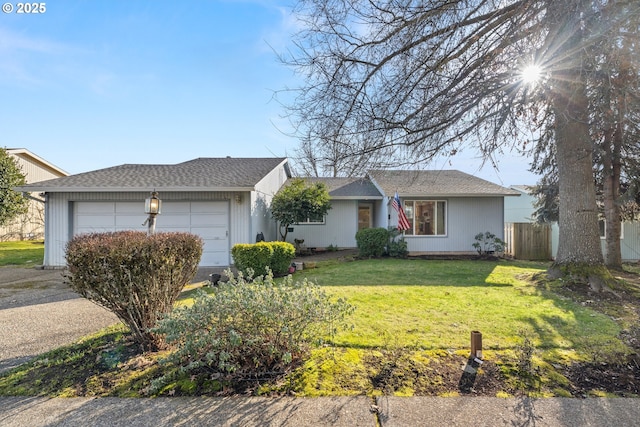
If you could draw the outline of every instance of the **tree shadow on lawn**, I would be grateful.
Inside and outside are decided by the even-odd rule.
[[[323,286],[351,286],[355,285],[368,286],[384,285],[419,286],[442,286],[463,287],[512,286],[518,282],[520,276],[528,278],[544,270],[546,264],[516,262],[503,260],[499,261],[491,261],[399,259],[383,258],[354,261],[347,263],[319,263],[316,269],[298,271],[294,276],[294,280],[300,280],[305,277]]]
[[[619,396],[640,396],[640,327],[636,327],[640,304],[640,300],[631,292],[593,293],[588,286],[572,283],[550,284],[540,281],[539,294],[553,302],[556,308],[567,315],[546,315],[524,319],[529,325],[528,331],[519,331],[524,335],[530,334],[536,342],[532,351],[538,358],[538,362],[532,365],[529,375],[530,381],[539,383],[546,382],[548,386],[553,386],[553,378],[560,379],[557,385],[567,390],[574,397],[600,396],[608,394]],[[522,358],[522,347],[517,346],[517,357]],[[632,325],[624,327],[631,319]],[[567,352],[574,352],[570,357]]]

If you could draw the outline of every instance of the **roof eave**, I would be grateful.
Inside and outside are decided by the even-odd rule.
[[[330,199],[333,200],[383,200],[383,196],[331,196]]]
[[[453,198],[486,197],[497,197],[516,196],[520,196],[520,194],[512,193],[453,193],[431,194],[404,194],[399,191],[399,196],[402,198],[416,198],[420,197],[437,198]]]
[[[47,187],[25,186],[23,187],[15,187],[14,191],[25,192],[68,193],[69,192],[103,192],[107,193],[122,192],[148,192],[154,190],[160,193],[163,192],[250,192],[256,189],[253,187],[152,187],[90,187]]]
[[[37,163],[40,163],[43,167],[52,171],[62,176],[69,176],[69,173],[37,155],[26,149],[22,148],[14,148],[12,149],[7,149],[7,152],[11,154],[18,155],[22,154],[28,156]]]

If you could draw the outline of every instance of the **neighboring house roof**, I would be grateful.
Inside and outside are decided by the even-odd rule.
[[[26,160],[49,172],[54,175],[61,176],[66,176],[70,175],[67,172],[24,148],[5,148],[6,152],[9,154]]]
[[[535,186],[527,185],[511,185],[510,188],[520,192],[527,195],[530,195],[531,191],[533,190]]]
[[[362,177],[304,177],[306,181],[314,183],[319,182],[324,183],[332,199],[341,199],[346,200],[350,199],[367,200],[380,200],[384,197],[382,195],[369,179]]]
[[[148,191],[153,188],[159,191],[252,191],[257,183],[276,167],[283,164],[289,176],[290,175],[286,158],[199,158],[181,163],[169,165],[127,164],[40,182],[20,187],[19,191],[72,192],[113,191]]]
[[[374,170],[368,172],[368,175],[380,190],[387,196],[393,196],[397,190],[401,197],[457,197],[510,196],[520,196],[519,192],[456,170],[421,171],[413,170]]]

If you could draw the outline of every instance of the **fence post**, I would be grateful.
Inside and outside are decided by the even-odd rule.
[[[471,331],[471,357],[474,358],[482,359],[482,336],[481,332],[477,331]]]

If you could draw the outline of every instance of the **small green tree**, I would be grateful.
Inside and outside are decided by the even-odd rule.
[[[331,208],[329,194],[324,183],[307,183],[303,178],[297,178],[292,180],[290,184],[281,189],[274,197],[271,204],[271,209],[272,217],[278,221],[280,235],[283,241],[286,241],[289,226],[293,224],[306,221],[312,219],[322,218]]]
[[[26,184],[25,176],[16,161],[4,148],[0,148],[0,226],[4,226],[15,217],[20,214],[26,213],[28,206],[28,199],[21,193],[13,190],[14,187]]]

